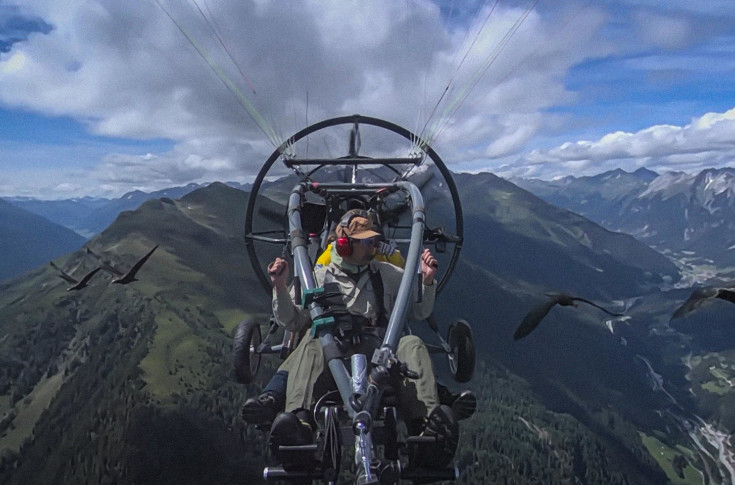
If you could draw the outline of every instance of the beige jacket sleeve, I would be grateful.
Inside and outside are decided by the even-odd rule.
[[[309,324],[310,318],[308,311],[300,306],[294,304],[294,289],[292,284],[288,292],[284,291],[279,292],[273,289],[272,307],[275,320],[279,325],[284,326],[288,331],[299,332]]]
[[[403,269],[388,263],[376,262],[377,266],[380,271],[384,284],[384,295],[386,310],[390,314],[395,304],[398,291],[403,274]],[[436,293],[436,281],[430,285],[423,285],[422,301],[418,303],[418,285],[414,285],[413,293],[411,299],[407,319],[417,321],[423,320],[429,317],[433,310]]]
[[[290,331],[299,332],[311,324],[311,318],[308,310],[294,303],[295,288],[291,284],[288,292],[277,292],[274,287],[272,301],[273,316],[278,324],[283,326]],[[316,284],[320,286],[323,284],[326,267],[322,266],[318,266],[314,271],[315,275]]]

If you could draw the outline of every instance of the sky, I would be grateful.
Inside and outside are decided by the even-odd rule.
[[[542,0],[380,0],[368,1],[168,0],[108,1],[0,0],[0,197],[70,198],[84,196],[117,197],[133,189],[148,191],[195,182],[249,182],[280,143],[309,124],[333,117],[356,114],[381,118],[407,128],[429,142],[452,171],[489,171],[503,177],[552,177],[592,175],[613,169],[697,172],[705,168],[735,166],[735,1],[637,0],[560,1]],[[331,154],[343,155],[348,143],[326,135],[309,143]]]

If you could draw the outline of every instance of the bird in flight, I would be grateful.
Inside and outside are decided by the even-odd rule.
[[[137,281],[136,275],[141,268],[152,254],[157,249],[158,245],[155,245],[152,249],[141,258],[130,268],[128,272],[121,276],[117,278],[113,279],[112,283],[124,285]]]
[[[514,340],[518,340],[528,335],[540,324],[542,320],[555,305],[566,306],[577,306],[576,302],[582,302],[595,307],[614,317],[624,316],[622,314],[612,312],[595,303],[584,298],[578,297],[563,293],[547,293],[549,299],[533,308],[524,318],[522,322],[517,328],[513,336]]]
[[[107,261],[103,260],[100,256],[96,254],[87,248],[88,253],[100,261],[100,268],[105,270],[114,276],[113,277],[112,283],[124,285],[137,281],[136,275],[141,268],[157,248],[159,245],[155,245],[150,251],[141,258],[126,272],[124,272]]]
[[[723,287],[705,287],[694,290],[687,300],[673,313],[671,320],[682,317],[698,308],[707,302],[710,302],[717,298],[735,303],[735,285]]]
[[[78,280],[60,268],[55,264],[51,260],[50,265],[58,272],[58,276],[73,285],[66,290],[68,291],[77,291],[87,287],[90,280],[101,268],[99,267],[96,268],[87,273],[81,280]]]

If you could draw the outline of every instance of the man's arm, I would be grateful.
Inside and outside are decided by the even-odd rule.
[[[309,322],[309,312],[294,304],[294,299],[295,291],[293,287],[289,289],[286,283],[289,273],[289,264],[285,259],[277,258],[274,262],[269,265],[268,270],[273,286],[273,293],[272,304],[273,314],[276,321],[290,331],[297,332],[301,331]]]

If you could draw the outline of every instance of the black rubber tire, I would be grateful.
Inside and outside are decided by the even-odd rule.
[[[451,358],[449,359],[450,369],[455,380],[461,383],[465,383],[471,380],[474,373],[476,357],[475,347],[471,328],[465,320],[458,320],[449,327],[447,340],[451,349]]]
[[[259,323],[252,319],[244,319],[238,326],[235,333],[233,344],[233,356],[235,377],[238,383],[247,384],[252,382],[256,375],[259,369],[261,359],[261,355],[256,351],[261,342],[261,333]]]

